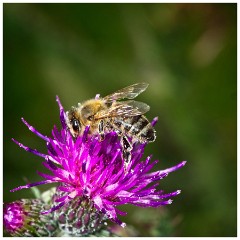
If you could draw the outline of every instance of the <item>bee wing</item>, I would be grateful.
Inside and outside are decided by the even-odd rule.
[[[149,111],[150,107],[146,104],[145,103],[132,100],[130,101],[126,101],[118,102],[114,104],[109,108],[106,110],[98,112],[94,117],[96,120],[99,119],[109,117],[114,117],[118,116],[127,117],[132,117],[137,115],[141,115]]]
[[[128,99],[132,99],[134,98],[144,91],[145,91],[149,84],[145,83],[138,83],[134,84],[119,90],[103,98],[104,101],[108,103],[111,102],[122,99],[126,98]]]

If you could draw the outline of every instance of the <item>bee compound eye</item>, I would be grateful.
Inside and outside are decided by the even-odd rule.
[[[74,131],[78,132],[79,130],[80,124],[78,120],[77,119],[73,119],[72,122],[72,126]]]

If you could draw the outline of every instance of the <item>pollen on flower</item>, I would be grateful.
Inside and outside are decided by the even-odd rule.
[[[145,159],[142,158],[146,144],[134,143],[131,155],[132,157],[126,172],[124,169],[124,161],[120,151],[122,147],[119,139],[115,131],[106,133],[104,140],[100,142],[98,136],[89,134],[89,127],[86,128],[82,136],[73,139],[66,124],[66,115],[58,97],[57,100],[60,110],[60,121],[63,129],[59,130],[54,126],[52,132],[52,136],[45,136],[32,127],[23,119],[23,123],[34,133],[39,137],[46,142],[47,150],[47,154],[44,154],[23,145],[15,140],[13,141],[25,150],[43,158],[43,164],[52,174],[48,174],[39,172],[38,173],[44,180],[15,188],[12,191],[33,187],[39,185],[53,183],[58,183],[59,187],[57,188],[53,206],[49,210],[42,212],[46,214],[53,212],[58,212],[57,216],[66,215],[65,211],[69,211],[65,207],[74,204],[76,211],[84,211],[85,207],[95,213],[101,223],[105,224],[105,220],[109,219],[123,227],[127,226],[119,219],[119,215],[127,215],[116,207],[125,204],[130,204],[142,207],[157,207],[173,203],[169,198],[180,194],[179,190],[169,193],[164,193],[163,190],[156,190],[160,180],[164,178],[171,172],[176,171],[187,163],[184,161],[173,167],[163,170],[150,172],[158,161],[151,161],[151,155]],[[64,219],[69,224],[75,224],[76,228],[84,232],[90,230],[87,228],[78,228],[83,223],[79,221],[74,222]],[[152,125],[156,124],[158,118],[153,118]],[[90,222],[89,228],[96,228]],[[87,216],[85,211],[84,216]]]

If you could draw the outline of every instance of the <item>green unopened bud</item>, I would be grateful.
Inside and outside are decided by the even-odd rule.
[[[48,236],[55,236],[57,229],[57,225],[53,218],[53,214],[44,215],[39,212],[46,210],[50,207],[41,200],[37,199],[22,199],[17,201],[10,203],[4,205],[3,220],[4,227],[6,231],[12,236],[18,236],[22,237],[24,236],[28,237],[32,237],[39,236],[37,237]]]
[[[98,211],[94,206],[91,200],[84,198],[79,198],[74,199],[67,204],[66,204],[58,210],[54,212],[54,216],[56,221],[58,221],[59,227],[65,234],[65,236],[69,235],[70,236],[87,236],[96,235],[102,231],[103,235],[107,233],[108,237],[112,234],[107,231],[103,231],[107,226],[105,214]]]

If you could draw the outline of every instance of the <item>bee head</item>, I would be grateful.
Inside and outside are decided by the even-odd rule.
[[[77,110],[75,107],[71,107],[73,108],[68,112],[66,112],[67,118],[67,124],[70,131],[70,132],[74,138],[78,137],[81,131],[81,123],[80,123],[78,115]]]

